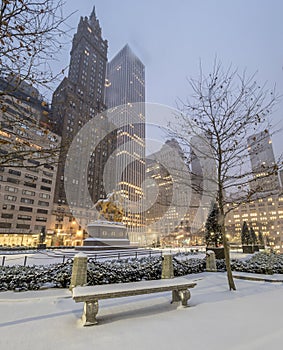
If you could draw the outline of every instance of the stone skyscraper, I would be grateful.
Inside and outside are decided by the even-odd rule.
[[[145,177],[145,112],[144,104],[145,100],[145,68],[142,62],[133,52],[127,44],[107,65],[106,104],[108,109],[121,106],[121,115],[123,119],[124,126],[117,129],[117,140],[116,173],[115,177],[116,189],[124,199],[126,199],[132,203],[138,202],[143,198],[143,193],[141,185]],[[126,210],[123,222],[128,226],[128,230],[139,231],[145,222],[140,208],[140,213],[131,211],[131,205],[126,206]],[[142,103],[139,105],[134,103]]]
[[[94,204],[100,198],[106,197],[103,184],[103,167],[115,144],[115,137],[111,135],[100,142],[93,153],[90,155],[82,151],[84,147],[86,149],[91,141],[84,138],[79,139],[78,134],[79,130],[89,121],[99,113],[105,110],[104,99],[105,83],[108,42],[103,39],[100,25],[93,8],[90,18],[81,16],[77,31],[73,38],[68,76],[61,83],[53,94],[52,108],[54,123],[54,131],[62,137],[62,151],[60,155],[60,160],[57,177],[54,202],[60,207],[59,212],[66,205],[65,211],[68,209],[67,205],[79,208],[87,209],[92,206],[85,203],[86,194],[88,191]],[[72,175],[72,179],[66,179],[64,175],[64,168],[69,145],[73,140],[77,142],[77,146],[83,157],[88,157],[90,160],[82,159],[82,164],[89,164],[86,168],[77,164],[75,165],[77,170]],[[67,203],[64,187],[64,181],[69,180],[73,185],[72,190],[77,193],[73,197],[72,203]],[[57,219],[63,221],[62,216],[67,216],[59,213],[55,211],[57,215]],[[87,180],[88,189],[81,185]],[[105,122],[105,127],[107,131],[107,122]],[[71,212],[66,215],[71,217]],[[93,130],[97,134],[97,130]]]

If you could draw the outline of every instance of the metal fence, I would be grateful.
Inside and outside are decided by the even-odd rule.
[[[28,252],[18,251],[9,252],[0,250],[0,262],[1,266],[19,265],[20,266],[45,265],[60,263],[72,263],[74,256],[79,252],[75,250],[58,249],[54,250],[45,249],[47,250],[32,250]],[[178,253],[197,253],[202,250],[197,248],[165,249],[161,249],[139,248],[137,249],[109,250],[95,251],[83,251],[88,257],[90,261],[116,260],[123,259],[138,259],[144,257],[161,256],[165,253],[175,254]]]
[[[11,254],[0,254],[1,267],[2,266],[18,265],[22,266],[41,265],[45,265],[57,263],[72,263],[73,259],[77,252],[60,252],[62,251],[54,252],[43,251],[41,252],[26,254],[26,255],[21,253],[19,254],[15,253]],[[109,251],[93,252],[87,252],[86,254],[90,260],[94,261],[103,260],[116,260],[130,258],[137,259],[141,258],[145,256],[155,256],[157,255],[162,256],[162,250],[145,250],[147,249],[137,250],[130,250]]]

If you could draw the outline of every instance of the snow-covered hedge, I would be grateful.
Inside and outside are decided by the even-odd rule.
[[[72,268],[72,264],[69,259],[66,263],[43,266],[4,266],[0,268],[0,291],[5,291],[9,290],[20,291],[34,290],[53,287],[58,288],[68,288],[70,283]],[[144,280],[161,279],[161,268],[162,262],[161,257],[145,257],[141,259],[125,259],[121,260],[100,262],[92,261],[88,263],[88,284],[91,285],[137,281]],[[190,260],[179,262],[174,259],[174,272],[175,276],[179,276],[191,273],[203,272],[205,268],[205,261],[202,259],[188,259]]]
[[[69,259],[66,263],[56,264],[46,266],[4,266],[0,267],[0,291],[5,291],[9,290],[20,291],[34,290],[46,288],[68,288],[70,283],[72,268],[72,263]],[[145,257],[141,259],[128,259],[105,261],[104,262],[90,261],[88,265],[88,284],[91,285],[137,281],[143,280],[160,279],[161,275],[162,260],[161,257]],[[262,253],[256,253],[248,260],[232,260],[231,264],[234,271],[239,271],[268,274],[277,273],[283,273],[283,255]],[[205,258],[189,257],[185,254],[176,254],[173,260],[174,276],[180,276],[195,273],[199,273],[205,271]],[[219,271],[225,271],[225,264],[224,260],[217,260],[217,267]]]
[[[51,287],[65,288],[69,286],[70,282],[70,278],[72,270],[72,264],[64,263],[66,264],[57,264],[40,266],[21,266],[17,265],[13,266],[5,266],[0,268],[0,291],[5,291],[9,290],[20,291],[35,290],[45,288],[53,288]]]
[[[279,254],[271,253],[260,252],[253,255],[250,259],[246,260],[233,260],[231,264],[232,266],[232,270],[236,271],[247,272],[262,274],[283,274],[283,254]]]

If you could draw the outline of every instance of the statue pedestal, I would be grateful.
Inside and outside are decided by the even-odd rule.
[[[89,238],[85,239],[83,243],[83,247],[87,248],[96,247],[120,247],[129,246],[130,242],[127,236],[126,227],[124,224],[117,222],[112,222],[104,220],[98,220],[91,223],[87,225],[87,230],[89,234]]]

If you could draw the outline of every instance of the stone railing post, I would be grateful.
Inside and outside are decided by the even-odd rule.
[[[162,273],[161,278],[164,279],[169,279],[174,277],[173,262],[172,255],[170,254],[164,254],[162,257]]]
[[[209,249],[206,253],[206,271],[210,272],[214,272],[217,271],[216,262],[215,254],[214,251],[210,250]]]
[[[74,256],[74,259],[72,271],[71,281],[69,289],[71,290],[75,287],[78,286],[82,286],[86,284],[87,282],[87,257],[88,256],[81,252]]]

